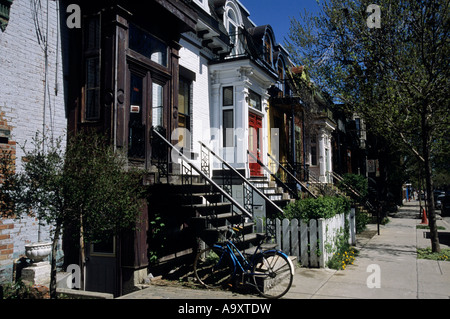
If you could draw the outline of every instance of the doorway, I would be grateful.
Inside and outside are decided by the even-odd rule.
[[[260,161],[262,161],[263,148],[262,137],[262,117],[253,113],[249,112],[249,152]],[[250,157],[249,165],[250,173],[250,177],[262,177],[263,175],[262,168],[254,159]]]

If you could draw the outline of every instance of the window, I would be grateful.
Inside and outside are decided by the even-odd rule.
[[[100,114],[99,106],[100,102],[100,72],[99,57],[91,57],[86,59],[86,87],[85,110],[85,120],[94,120],[99,118]]]
[[[232,86],[228,87],[223,87],[223,107],[224,107],[222,115],[223,123],[222,121],[223,135],[223,147],[234,147],[234,113],[233,109],[234,103],[234,90]]]
[[[317,139],[316,135],[313,135],[311,138],[311,166],[317,166],[317,152],[316,139]]]
[[[110,236],[101,241],[97,242],[91,244],[91,250],[90,255],[93,256],[115,256],[115,238],[116,237]]]
[[[234,98],[233,95],[234,95],[233,91],[233,87],[224,87],[223,90],[223,106],[233,106],[234,102]]]
[[[264,60],[271,65],[272,65],[272,41],[271,41],[269,33],[266,33],[264,39]]]
[[[295,148],[296,152],[295,153],[296,157],[295,159],[296,163],[301,163],[302,161],[302,140],[301,127],[300,127],[296,125],[295,128]],[[316,160],[317,162],[317,159]]]
[[[191,89],[191,82],[184,78],[180,77],[179,81],[178,102],[179,106],[178,107],[178,119],[179,127],[184,127],[190,130],[190,111]]]
[[[285,76],[285,65],[283,59],[279,59],[277,64],[278,82],[279,83],[278,88],[279,88],[281,92],[279,92],[279,97],[284,97],[282,96],[287,95],[287,92]]]
[[[152,86],[152,125],[153,127],[160,126],[164,126],[163,119],[163,95],[164,97],[163,90],[164,90],[163,86],[157,83],[153,83]]]
[[[10,16],[10,7],[13,1],[14,0],[3,0],[5,1],[0,1],[0,29],[3,33],[4,32],[8,24],[8,23]]]
[[[357,136],[360,137],[361,137],[361,122],[360,118],[355,118],[355,123]]]
[[[89,121],[100,120],[100,43],[100,16],[87,17],[85,21],[84,38],[84,50],[85,72],[85,85],[84,108],[84,120]]]
[[[166,67],[168,66],[168,48],[166,44],[160,40],[156,38],[147,32],[141,29],[133,24],[130,24],[129,31],[129,48],[139,53],[148,58],[152,61]]]
[[[233,147],[234,145],[234,113],[232,109],[228,110],[223,110],[223,147]]]
[[[143,78],[135,74],[131,73],[130,80],[130,105],[129,128],[128,156],[132,158],[145,158],[145,131],[143,103],[143,98],[142,94],[143,86]]]
[[[257,94],[251,90],[249,90],[249,106],[250,106],[260,111],[262,110],[261,101],[261,96]]]
[[[236,56],[237,54],[238,38],[237,34],[238,28],[237,18],[235,13],[233,9],[229,8],[227,12],[226,21],[226,28],[230,37],[230,41],[233,48],[231,54],[231,56]]]
[[[178,126],[186,129],[192,132],[191,127],[191,88],[192,82],[180,76],[179,82],[178,101]],[[191,145],[184,145],[185,147],[189,147]]]

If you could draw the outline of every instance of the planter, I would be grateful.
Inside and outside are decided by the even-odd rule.
[[[37,243],[36,243],[25,245],[25,251],[26,255],[29,259],[33,260],[34,263],[38,263],[44,260],[48,257],[51,252],[52,248],[52,243],[50,242],[39,242]]]

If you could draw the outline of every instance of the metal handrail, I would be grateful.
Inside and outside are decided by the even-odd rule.
[[[249,155],[265,170],[278,182],[282,184],[285,189],[293,196],[297,199],[298,199],[298,194],[293,190],[289,187],[282,181],[268,168],[267,168],[265,164],[263,163],[248,150],[247,151],[248,155]]]
[[[200,140],[199,142],[203,148],[204,147],[214,156],[226,166],[230,169],[238,176],[248,185],[262,197],[265,201],[270,203],[277,210],[284,215],[284,211],[277,205],[271,200],[262,192],[254,185],[251,183],[241,174],[233,167],[227,162],[218,155],[202,142]]]
[[[292,178],[308,192],[308,194],[309,194],[315,198],[317,198],[317,196],[315,195],[300,181],[287,169],[278,161],[268,153],[267,154],[271,160],[275,162],[280,167]]]
[[[334,172],[326,172],[328,173],[335,178],[340,182],[348,189],[359,198],[363,198],[363,197],[358,191],[354,189],[349,185],[342,180],[344,180],[343,177],[338,174]],[[366,200],[364,204],[365,205],[370,209],[368,210],[374,210],[374,208],[372,204],[371,204],[369,200]]]
[[[224,196],[235,206],[242,212],[249,217],[253,219],[253,217],[251,213],[250,213],[244,208],[233,198],[227,193],[217,184],[208,176],[204,173],[191,162],[186,156],[158,132],[155,130],[153,130],[153,134],[154,133],[172,149],[176,151],[181,158],[187,163],[198,173],[206,180]]]

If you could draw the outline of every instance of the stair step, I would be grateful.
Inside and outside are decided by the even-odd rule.
[[[278,189],[275,187],[256,187],[259,189],[265,194],[273,194],[277,193]]]
[[[272,243],[263,243],[260,248],[262,249],[262,251],[273,249],[275,249],[277,245],[278,244]],[[248,255],[253,255],[258,247],[256,246],[252,247],[251,247],[244,250],[243,252]]]
[[[205,231],[217,231],[222,233],[229,229],[229,226],[231,225],[226,225],[222,226],[216,227],[209,229],[205,229]],[[244,223],[244,229],[247,229],[254,226],[255,224],[252,222],[247,222],[249,223]]]
[[[187,209],[191,209],[197,212],[202,215],[224,214],[225,213],[230,212],[232,204],[231,203],[223,202],[219,202],[217,203],[200,204],[186,205],[182,205],[183,208]]]
[[[215,193],[209,193],[203,192],[201,193],[196,193],[190,194],[194,197],[198,197],[206,199],[209,203],[217,203],[222,201],[222,194],[217,192]]]
[[[224,212],[226,213],[221,213],[214,216],[214,219],[223,219],[240,218],[243,216],[238,214],[229,212]],[[210,215],[206,216],[193,217],[193,218],[201,220],[205,220],[210,221],[212,220],[212,216]]]
[[[185,207],[202,208],[210,208],[226,206],[231,206],[231,203],[225,202],[218,202],[220,203],[208,204],[200,204],[186,205],[182,205]]]

